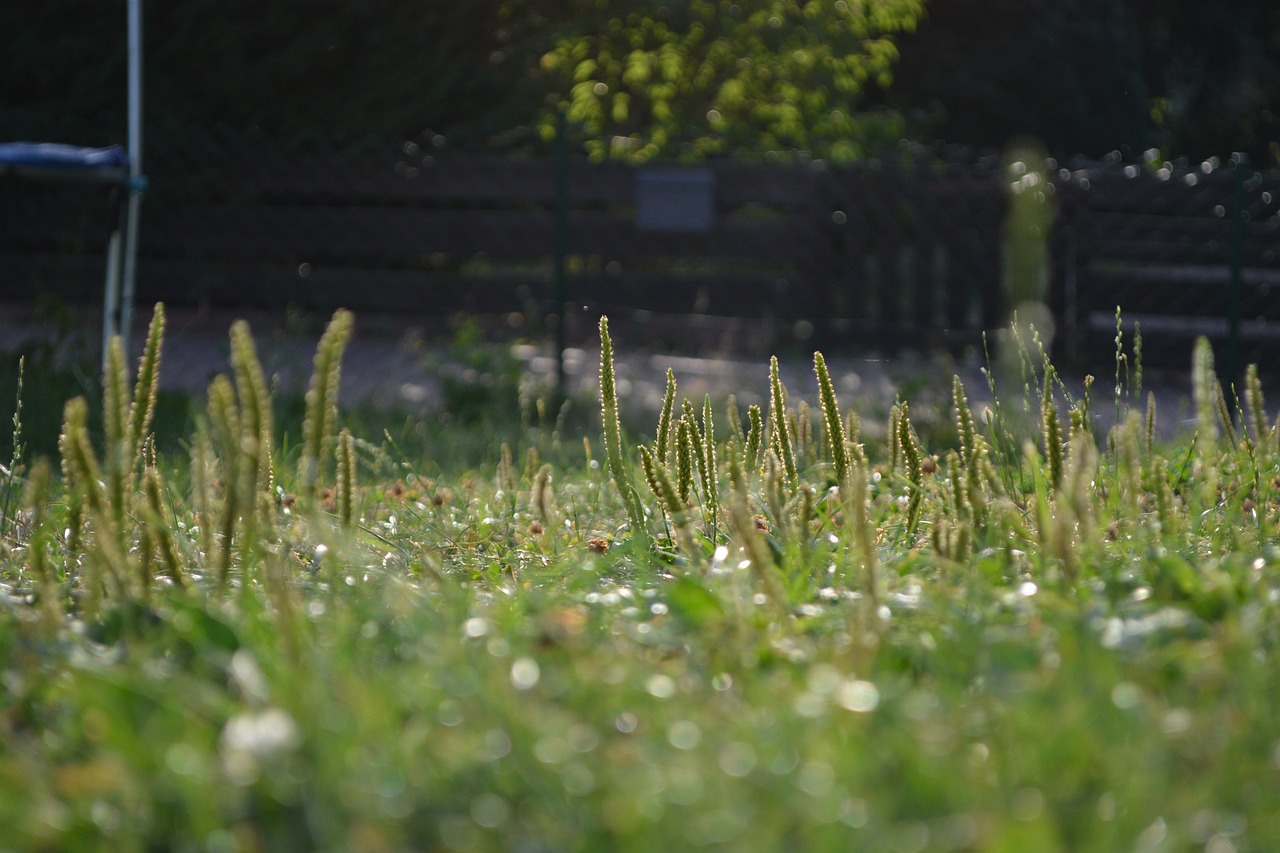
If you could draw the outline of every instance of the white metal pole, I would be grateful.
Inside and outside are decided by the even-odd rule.
[[[125,236],[122,291],[120,305],[120,331],[127,354],[133,315],[135,288],[139,210],[143,183],[142,160],[143,153],[142,122],[142,0],[128,0],[128,150],[130,163],[127,220]]]

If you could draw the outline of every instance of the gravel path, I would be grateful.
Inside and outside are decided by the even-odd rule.
[[[356,330],[343,361],[341,402],[428,412],[442,407],[441,372],[451,362],[446,329],[422,327],[407,319],[357,316]],[[914,418],[949,419],[951,376],[960,375],[976,412],[991,401],[987,380],[979,361],[907,353],[889,358],[870,355],[828,357],[828,364],[842,405],[855,407],[862,415],[865,428],[873,435],[895,398],[909,400]],[[707,393],[718,404],[733,393],[741,407],[768,401],[768,357],[717,352],[688,355],[649,352],[632,327],[614,333],[617,384],[624,414],[644,422],[660,410],[667,368],[674,370],[681,395],[697,402]],[[201,394],[215,374],[228,371],[228,331],[235,313],[169,309],[162,361],[161,386],[170,390]],[[324,320],[259,314],[249,318],[263,366],[278,389],[304,392]],[[36,317],[28,306],[0,306],[0,351],[12,352],[35,341],[58,341],[62,349],[97,354],[100,329],[94,316],[72,317],[60,332],[57,324]],[[569,397],[588,404],[595,400],[599,357],[597,348],[569,347],[564,357]],[[1169,436],[1184,428],[1190,415],[1189,388],[1175,379],[1156,384],[1162,434]],[[780,372],[792,401],[806,400],[816,408],[817,390],[810,358],[797,355],[780,359]],[[526,381],[546,385],[553,383],[557,364],[550,346],[516,345],[511,352],[522,364]],[[1094,409],[1103,429],[1114,419],[1113,377],[1101,376],[1093,389]],[[997,390],[1004,406],[1021,405],[1023,385],[1017,370],[1001,372]],[[140,352],[149,312],[142,313],[132,339],[134,358]],[[1081,394],[1082,378],[1070,376],[1063,379],[1071,393]]]

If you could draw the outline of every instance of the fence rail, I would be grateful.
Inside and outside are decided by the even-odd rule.
[[[1055,311],[1065,329],[1064,348],[1067,355],[1093,364],[1114,350],[1117,305],[1128,334],[1142,330],[1145,355],[1152,363],[1186,367],[1196,336],[1205,335],[1218,345],[1229,373],[1238,373],[1243,361],[1264,361],[1280,355],[1280,175],[1212,162],[1144,169],[1118,164],[1062,172],[1054,177],[1059,208],[1054,237],[1056,252],[1052,293]]]
[[[928,150],[837,168],[815,163],[712,162],[695,167],[663,166],[665,183],[676,183],[675,212],[700,185],[712,194],[708,220],[664,224],[644,209],[647,171],[620,164],[568,164],[568,210],[557,211],[556,164],[546,160],[440,154],[411,145],[341,149],[321,143],[288,147],[214,142],[197,150],[170,147],[150,156],[138,286],[138,300],[328,310],[337,307],[439,316],[456,312],[548,314],[556,309],[554,280],[559,215],[567,224],[569,297],[588,311],[694,313],[802,324],[827,345],[883,348],[972,345],[1005,321],[1003,244],[1007,237],[1011,183],[997,158],[959,159]],[[1280,182],[1275,175],[1213,165],[1161,168],[1114,164],[1048,172],[1043,189],[1058,215],[1049,236],[1049,301],[1058,320],[1061,354],[1086,361],[1109,357],[1117,304],[1141,323],[1151,356],[1185,364],[1192,335],[1203,332],[1247,341],[1246,356],[1269,344],[1280,321]],[[106,204],[91,192],[7,182],[0,190],[0,296],[12,299],[49,291],[77,301],[96,299]]]

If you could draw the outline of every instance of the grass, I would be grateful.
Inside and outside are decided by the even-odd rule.
[[[818,400],[793,400],[773,369],[768,412],[680,400],[675,376],[655,434],[637,438],[617,422],[611,342],[602,323],[602,421],[586,432],[536,419],[503,430],[487,463],[459,470],[390,439],[353,437],[333,403],[348,317],[339,314],[318,347],[315,379],[296,426],[281,425],[247,336],[233,332],[233,376],[215,382],[180,437],[150,435],[161,427],[153,380],[163,332],[131,381],[119,362],[92,402],[67,405],[51,460],[10,463],[0,570],[0,850],[783,850],[1274,850],[1280,842],[1280,716],[1275,713],[1280,615],[1276,539],[1280,449],[1252,371],[1237,407],[1228,407],[1206,343],[1197,351],[1195,434],[1159,442],[1155,410],[1129,391],[1131,355],[1118,348],[1117,429],[1095,435],[1090,400],[1062,384],[1034,341],[1020,343],[1026,396],[974,413],[957,378],[948,442],[916,430],[908,400],[893,406],[882,444],[864,444],[857,412],[842,409],[817,355]],[[464,447],[485,427],[450,426]]]

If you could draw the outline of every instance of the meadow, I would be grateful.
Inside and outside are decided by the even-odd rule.
[[[1142,393],[1141,342],[1118,335],[1114,388],[1067,387],[1033,336],[1015,339],[1022,373],[976,411],[957,377],[945,429],[924,429],[909,400],[898,400],[874,429],[838,400],[821,354],[814,354],[817,399],[791,399],[773,361],[768,406],[682,398],[672,373],[659,422],[647,428],[619,422],[614,344],[602,319],[599,418],[560,419],[547,400],[501,423],[440,425],[439,448],[490,435],[489,454],[474,466],[432,460],[392,432],[348,427],[336,401],[351,315],[336,313],[317,345],[312,381],[297,418],[271,393],[246,324],[230,329],[231,371],[211,383],[186,435],[159,434],[157,378],[164,345],[161,307],[135,370],[113,346],[99,394],[66,401],[51,454],[28,453],[22,385],[15,394],[13,449],[0,486],[0,850],[676,851],[680,849],[942,851],[1266,851],[1280,848],[1279,582],[1280,438],[1252,366],[1239,389],[1221,384],[1207,340],[1197,344],[1192,377],[1195,423],[1175,440],[1162,439],[1156,398]],[[1097,427],[1100,406],[1116,426]]]

